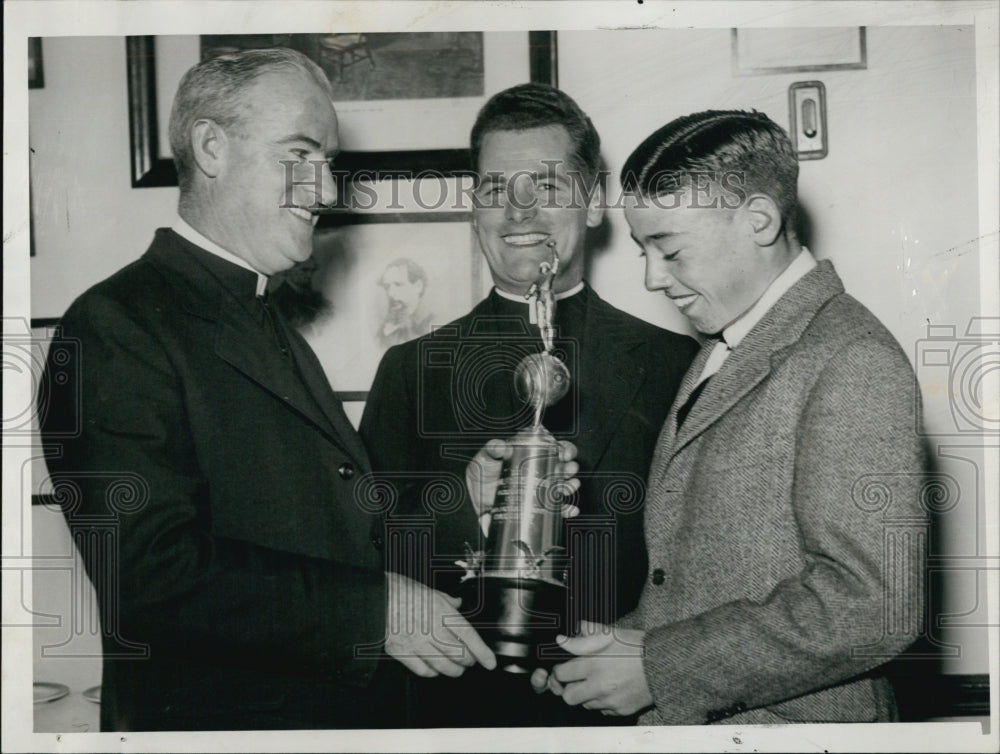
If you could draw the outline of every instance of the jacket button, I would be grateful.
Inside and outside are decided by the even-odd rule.
[[[652,576],[652,580],[653,584],[658,586],[663,584],[665,580],[665,570],[657,568],[653,571]]]
[[[346,481],[354,477],[355,471],[354,466],[350,463],[344,463],[339,466],[338,471],[339,476]]]

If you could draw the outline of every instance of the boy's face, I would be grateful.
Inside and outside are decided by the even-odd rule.
[[[773,281],[773,269],[753,240],[752,215],[744,205],[735,209],[699,207],[688,189],[675,196],[653,199],[632,197],[626,202],[625,215],[634,239],[640,246],[646,262],[645,286],[651,291],[662,290],[689,319],[696,330],[704,334],[717,334],[748,310]]]

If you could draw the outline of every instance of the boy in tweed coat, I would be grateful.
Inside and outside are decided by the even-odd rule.
[[[892,690],[879,668],[914,641],[922,621],[926,513],[920,502],[926,462],[919,442],[915,374],[892,336],[865,307],[845,293],[831,262],[815,260],[795,235],[797,160],[786,133],[762,113],[710,110],[677,119],[655,132],[634,151],[623,169],[627,221],[646,259],[646,286],[669,296],[707,340],[686,376],[660,434],[650,472],[645,519],[650,571],[637,609],[612,627],[589,624],[563,647],[578,656],[532,678],[536,690],[550,689],[568,703],[619,716],[644,711],[639,724],[830,722],[888,721],[897,717]]]

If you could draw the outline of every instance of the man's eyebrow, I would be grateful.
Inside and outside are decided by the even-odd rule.
[[[518,177],[527,176],[533,180],[546,179],[553,179],[565,182],[569,180],[568,176],[561,175],[552,171],[540,171],[516,170],[511,173],[511,177]],[[506,172],[491,171],[484,174],[480,174],[482,182],[499,182],[506,183],[509,179]]]
[[[647,239],[669,239],[684,235],[685,235],[685,231],[657,231],[644,237]],[[641,245],[641,241],[633,233],[629,235],[635,243]]]
[[[313,138],[303,133],[295,133],[283,138],[279,140],[279,144],[303,143],[314,150],[322,150],[322,144]],[[331,159],[335,157],[339,154],[339,150],[335,149],[331,149],[326,152],[327,159]]]

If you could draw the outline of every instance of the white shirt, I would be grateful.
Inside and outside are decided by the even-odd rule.
[[[494,289],[498,295],[506,299],[522,303],[526,305],[529,303],[529,299],[526,299],[523,295],[513,294],[505,291],[494,285]],[[555,301],[558,301],[567,298],[576,294],[583,290],[584,282],[580,281],[573,287],[565,291],[554,294]]]
[[[208,252],[236,265],[255,273],[258,277],[256,291],[256,296],[262,296],[265,292],[269,277],[256,270],[244,259],[228,251],[206,237],[191,226],[183,218],[178,217],[172,229],[177,234]]]
[[[529,324],[538,324],[539,315],[538,309],[539,303],[537,298],[527,298],[522,295],[513,294],[502,290],[494,285],[494,289],[500,297],[529,306]],[[582,280],[573,287],[565,291],[554,294],[554,301],[563,300],[576,294],[583,290],[584,284]]]
[[[731,350],[737,347],[745,337],[758,323],[782,296],[796,284],[799,280],[816,267],[815,259],[806,247],[802,247],[800,253],[768,287],[753,305],[739,318],[722,330],[720,340],[710,355],[699,379],[699,383],[718,372]]]

